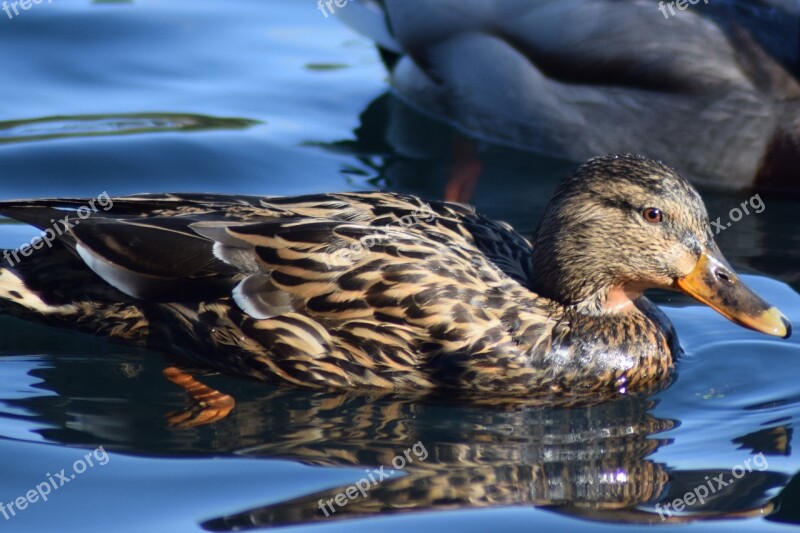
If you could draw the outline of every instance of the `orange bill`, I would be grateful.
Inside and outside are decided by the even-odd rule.
[[[725,260],[714,244],[712,248],[703,253],[693,271],[675,282],[677,288],[712,308],[733,322],[748,328],[770,335],[787,338],[791,335],[791,323],[776,307],[772,306],[743,283]]]

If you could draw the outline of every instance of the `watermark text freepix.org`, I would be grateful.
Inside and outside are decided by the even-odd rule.
[[[47,480],[37,484],[34,488],[27,491],[24,496],[20,496],[7,503],[0,501],[0,512],[6,520],[9,520],[19,512],[24,511],[28,506],[40,501],[47,502],[51,492],[57,490],[73,480],[79,475],[94,467],[95,463],[93,459],[102,467],[109,462],[110,458],[102,446],[101,446],[73,462],[71,474],[67,474],[66,469],[62,469],[53,476],[49,471],[46,475]]]
[[[723,225],[721,217],[717,217],[716,220],[710,221],[710,225],[707,230],[711,236],[717,235],[729,227],[731,227],[733,222],[737,222],[742,219],[744,215],[749,215],[750,211],[748,205],[752,208],[755,213],[760,214],[765,210],[765,206],[758,193],[740,204],[741,209],[737,207],[732,208],[729,213],[729,221]]]
[[[675,499],[671,502],[666,504],[662,507],[660,503],[655,504],[655,508],[662,520],[666,520],[664,513],[669,517],[672,517],[671,506],[677,513],[688,509],[696,504],[703,505],[708,496],[714,494],[719,490],[731,485],[748,473],[753,471],[753,465],[759,471],[765,471],[768,467],[768,462],[762,451],[752,457],[747,459],[743,462],[744,466],[737,465],[731,469],[731,477],[726,478],[725,472],[713,477],[705,476],[706,483],[700,484],[692,490],[685,493],[680,497]]]
[[[2,1],[2,8],[10,19],[12,19],[20,14],[18,7],[24,11],[29,10],[34,5],[40,4],[44,0],[16,0],[9,3],[7,0]],[[52,4],[52,0],[47,0],[47,4]]]
[[[13,266],[21,261],[20,254],[24,257],[28,257],[36,250],[41,249],[45,243],[50,248],[52,247],[52,243],[55,239],[79,224],[80,220],[84,220],[93,214],[98,212],[98,206],[107,211],[113,207],[113,202],[108,193],[104,191],[95,198],[89,200],[86,205],[80,207],[74,211],[66,213],[64,217],[60,219],[51,219],[52,226],[45,229],[41,235],[32,239],[31,242],[23,245],[16,250],[3,250],[3,256],[9,266]],[[77,219],[74,217],[77,213]]]
[[[328,253],[323,256],[323,260],[326,266],[329,270],[337,267],[348,266],[365,257],[370,249],[377,245],[380,241],[390,239],[386,232],[392,229],[391,225],[381,228],[376,228],[374,233],[362,237],[358,240],[353,242],[349,247],[339,249],[334,252]],[[431,222],[436,218],[436,213],[429,204],[425,204],[424,208],[416,210],[410,214],[402,216],[396,223],[404,229],[406,229],[419,223],[420,221]]]
[[[323,14],[326,19],[330,14],[334,14],[335,12],[334,6],[337,8],[344,8],[350,0],[318,0],[318,8]]]
[[[334,496],[326,500],[320,499],[318,505],[326,517],[336,512],[337,508],[333,506],[344,507],[352,500],[359,496],[366,497],[369,490],[405,467],[415,462],[415,458],[421,461],[427,460],[428,452],[420,440],[412,446],[393,458],[392,463],[393,470],[387,470],[385,465],[377,469],[365,470],[369,475],[359,480]]]
[[[663,0],[659,2],[658,8],[662,13],[667,20],[671,14],[673,16],[676,14],[673,6],[676,6],[679,10],[683,11],[687,9],[690,4],[693,5],[699,4],[700,0],[676,0],[665,3]],[[709,4],[709,0],[702,0],[705,4]],[[669,9],[669,14],[668,16],[667,9]]]

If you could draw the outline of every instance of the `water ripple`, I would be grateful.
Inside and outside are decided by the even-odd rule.
[[[173,131],[194,131],[220,129],[244,129],[260,123],[254,120],[239,118],[221,118],[202,115],[166,113],[136,113],[132,114],[55,116],[21,120],[0,121],[0,143],[24,142],[73,137],[101,136]]]

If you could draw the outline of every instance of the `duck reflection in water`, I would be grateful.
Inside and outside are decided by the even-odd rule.
[[[676,427],[678,421],[655,418],[649,411],[655,402],[642,397],[629,397],[610,403],[571,409],[508,406],[504,409],[465,405],[437,405],[396,398],[277,390],[267,401],[245,405],[240,413],[220,423],[242,425],[250,434],[273,435],[268,442],[237,449],[237,453],[249,456],[279,457],[327,467],[353,466],[367,470],[354,472],[351,483],[280,502],[205,521],[203,527],[212,531],[233,531],[403,513],[512,506],[535,506],[595,521],[652,524],[763,515],[775,509],[766,492],[787,483],[785,475],[757,468],[684,510],[692,514],[657,511],[720,473],[730,478],[730,470],[680,471],[649,458],[653,452],[672,441],[658,434]],[[369,487],[365,496],[351,488],[376,469],[394,470],[396,459],[415,446],[424,447],[426,458],[407,461],[402,472],[396,472]],[[325,506],[333,499],[335,512]]]
[[[8,405],[35,413],[46,441],[90,447],[102,442],[110,453],[165,456],[231,456],[284,459],[321,467],[353,467],[352,478],[345,484],[275,503],[273,489],[265,485],[264,500],[271,503],[227,516],[199,516],[202,526],[209,531],[235,531],[428,511],[462,510],[508,506],[535,506],[593,521],[655,524],[770,514],[778,508],[771,492],[787,485],[786,474],[761,469],[754,456],[752,471],[677,514],[671,506],[663,521],[658,511],[716,476],[732,477],[730,467],[687,471],[673,468],[653,457],[660,448],[674,445],[665,433],[681,423],[652,414],[658,400],[641,395],[585,407],[559,408],[507,404],[487,406],[439,399],[427,401],[406,397],[348,392],[313,392],[220,377],[237,397],[237,409],[213,426],[175,432],[160,421],[165,403],[183,404],[183,395],[163,382],[158,364],[136,364],[152,358],[118,357],[102,365],[55,357],[50,366],[32,371],[43,387],[58,394],[8,401]],[[757,419],[751,433],[736,438],[743,460],[762,452],[767,459],[788,453],[792,429]],[[369,475],[384,467],[384,478],[353,498],[347,497],[348,488]],[[141,403],[156,390],[168,395],[168,401]],[[66,408],[52,409],[54,398],[70,398]],[[319,506],[333,498],[334,513]],[[90,378],[97,386],[88,391],[81,384]],[[345,506],[335,503],[339,493],[345,493]],[[16,345],[13,353],[25,352]]]

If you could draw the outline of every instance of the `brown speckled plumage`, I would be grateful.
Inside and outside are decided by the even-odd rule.
[[[669,321],[656,307],[638,294],[624,311],[609,310],[609,291],[616,286],[666,287],[693,268],[708,238],[706,210],[694,189],[667,166],[636,156],[608,156],[590,161],[562,185],[549,205],[533,245],[505,223],[492,221],[463,206],[382,192],[325,194],[284,198],[242,196],[157,194],[115,198],[111,209],[98,211],[71,230],[50,250],[44,248],[13,267],[0,270],[0,292],[8,312],[183,354],[201,368],[316,388],[365,387],[420,391],[439,389],[560,402],[582,396],[596,398],[644,388],[665,379],[671,369],[677,346]],[[45,228],[62,208],[84,205],[82,199],[2,202],[0,213]],[[670,218],[658,229],[642,219],[641,209],[657,203]]]

